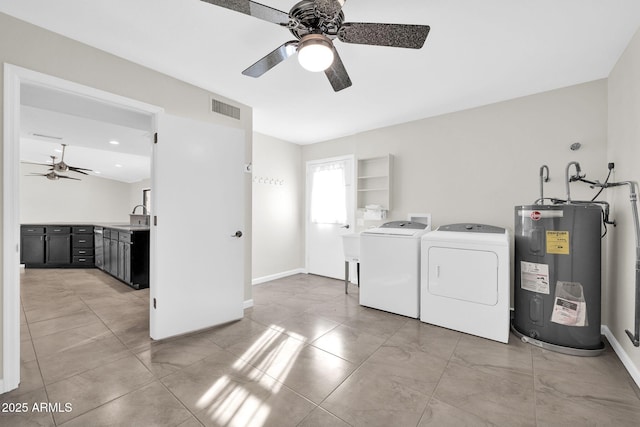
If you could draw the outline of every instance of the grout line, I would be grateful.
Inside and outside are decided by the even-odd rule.
[[[50,401],[47,388],[47,384],[45,383],[39,358],[34,346],[29,325],[29,322],[24,311],[24,306],[21,297],[20,302],[21,308],[26,321],[24,325],[20,326],[26,326],[29,333],[30,342],[34,353],[35,359],[43,386],[43,390],[44,390],[47,401],[48,404]],[[49,413],[50,416],[55,426],[58,426],[56,421],[53,413]],[[22,367],[23,362],[20,360],[20,364]]]

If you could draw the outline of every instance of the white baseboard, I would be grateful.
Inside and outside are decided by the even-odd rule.
[[[607,339],[611,345],[617,355],[633,379],[636,384],[640,387],[640,370],[635,365],[622,346],[618,341],[610,330],[607,325],[601,325],[601,332]]]
[[[253,299],[249,299],[244,301],[244,306],[243,308],[245,309],[253,307],[254,304]]]
[[[252,279],[252,285],[255,285],[282,278],[290,276],[297,274],[306,274],[306,270],[302,268],[292,270],[275,274]]]

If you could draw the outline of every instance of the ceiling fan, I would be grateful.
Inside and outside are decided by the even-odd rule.
[[[24,162],[26,163],[47,166],[51,167],[49,174],[42,174],[42,176],[47,176],[48,179],[56,180],[59,178],[51,177],[50,179],[49,175],[53,176],[57,176],[60,178],[78,179],[56,174],[59,172],[63,173],[68,171],[74,172],[85,175],[89,175],[84,171],[91,171],[91,169],[82,168],[71,166],[65,163],[64,160],[65,151],[67,144],[62,144],[62,154],[59,162],[55,162],[56,156],[49,156],[53,159],[51,164],[45,163],[38,163]]]
[[[259,77],[297,52],[299,61],[303,67],[311,71],[324,71],[335,92],[339,91],[353,85],[332,41],[336,39],[347,43],[420,49],[425,43],[430,27],[425,25],[390,24],[378,23],[354,23],[344,22],[343,6],[346,0],[303,0],[296,3],[288,13],[248,0],[201,0],[208,3],[255,17],[287,28],[297,39],[286,42],[242,72],[242,74],[253,77]]]
[[[77,180],[81,179],[58,174],[55,169],[56,161],[55,163],[56,156],[50,156],[52,160],[52,165],[46,164],[36,163],[24,162],[26,163],[51,166],[50,172],[44,174],[40,174],[32,173],[26,176],[43,176],[50,180],[68,179]],[[79,173],[84,173],[83,171]]]

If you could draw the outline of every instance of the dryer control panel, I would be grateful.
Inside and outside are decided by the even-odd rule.
[[[439,231],[464,232],[491,233],[496,234],[505,234],[505,229],[503,228],[489,225],[470,223],[460,223],[456,224],[444,225],[438,228]]]

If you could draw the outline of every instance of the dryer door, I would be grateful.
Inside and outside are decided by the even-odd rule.
[[[428,292],[434,295],[493,306],[498,303],[498,257],[495,252],[478,250],[440,247],[430,247],[428,251]]]

